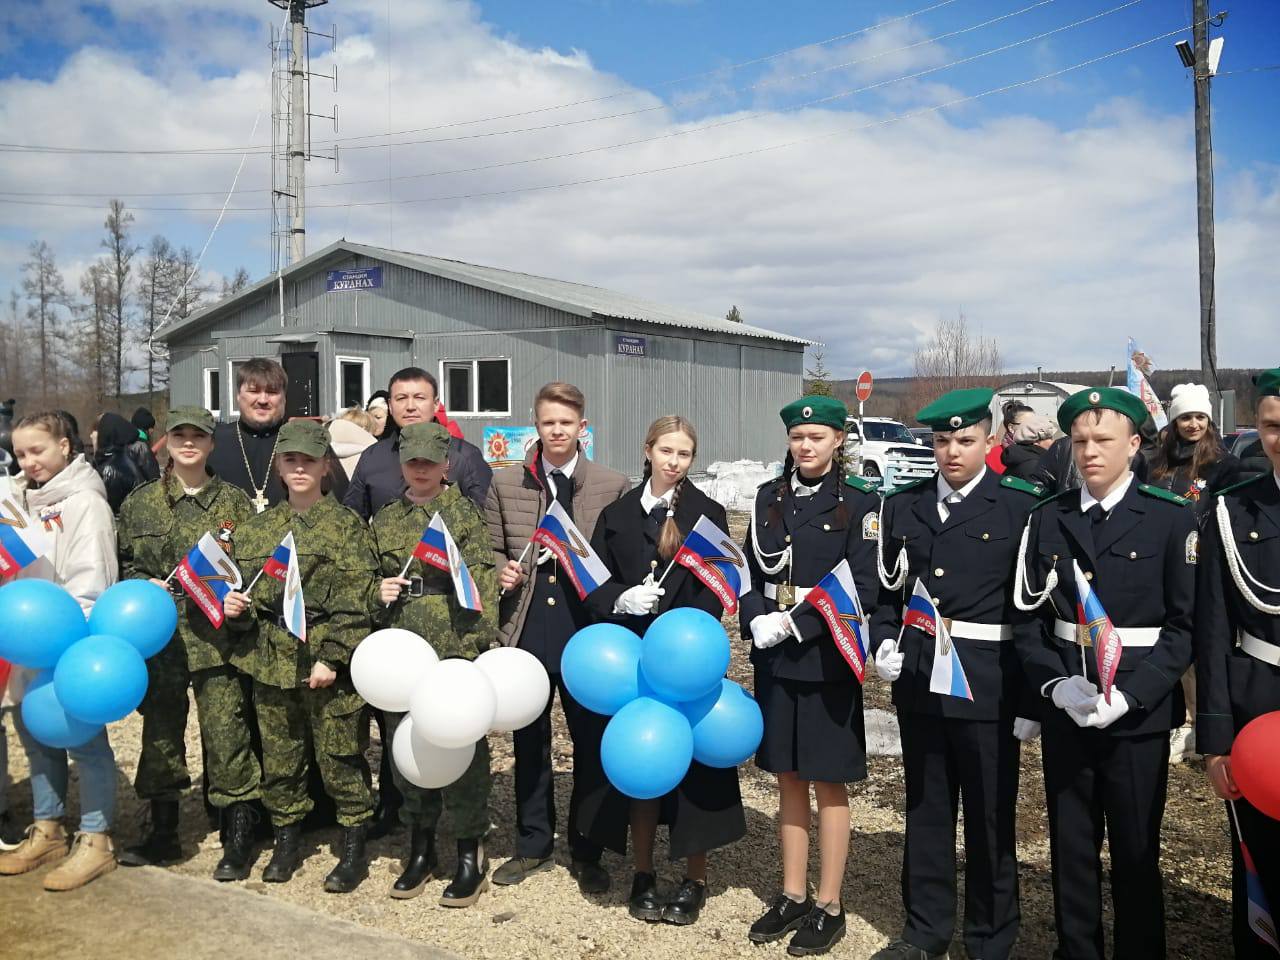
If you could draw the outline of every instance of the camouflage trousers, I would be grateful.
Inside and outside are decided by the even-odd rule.
[[[307,687],[284,689],[255,682],[253,688],[263,752],[263,800],[275,827],[301,822],[314,806],[308,793],[309,745],[314,745],[314,752],[326,794],[335,802],[337,823],[347,828],[369,820],[374,809],[370,770],[364,754],[368,739],[368,725],[363,713],[364,701],[342,680],[331,687],[311,690]]]
[[[406,781],[392,762],[395,784],[404,797],[399,814],[402,824],[434,831],[446,806],[452,819],[456,837],[462,839],[482,839],[487,835],[490,824],[488,806],[492,780],[487,739],[481,739],[476,745],[475,757],[460,779],[441,789],[430,789],[419,787]],[[388,749],[393,736],[405,714],[387,713]]]
[[[176,639],[148,661],[149,686],[140,709],[143,715],[142,743],[134,788],[143,800],[175,800],[192,784],[187,765],[185,735],[188,716],[188,684],[194,689],[198,719],[204,751],[204,762],[209,784],[208,799],[213,806],[223,808],[233,803],[257,799],[260,795],[261,773],[258,761],[252,750],[246,700],[238,671],[230,665],[188,673],[183,645]]]

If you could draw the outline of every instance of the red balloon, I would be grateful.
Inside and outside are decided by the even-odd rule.
[[[11,665],[7,660],[0,659],[0,693],[2,695],[11,671]]]
[[[1276,761],[1275,746],[1280,740],[1280,710],[1259,716],[1251,721],[1236,735],[1231,752],[1231,773],[1236,785],[1251,805],[1273,819],[1280,820],[1280,764]]]

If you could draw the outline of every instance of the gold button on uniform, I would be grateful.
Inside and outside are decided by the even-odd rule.
[[[1258,540],[1259,534],[1255,531],[1251,531],[1249,535],[1251,540]]]
[[[556,584],[556,576],[553,574],[548,576],[548,584]]]
[[[1133,560],[1137,559],[1137,555],[1136,551],[1131,551],[1129,555],[1129,559]]]
[[[549,597],[547,600],[547,606],[556,606],[556,599],[553,597]]]
[[[981,535],[981,538],[985,541],[989,541],[990,537],[989,533],[985,532]]]
[[[942,577],[945,573],[944,569],[939,567],[940,568],[935,568],[934,573],[935,577]]]
[[[1085,572],[1085,577],[1086,581],[1090,581],[1094,578],[1092,572]]]
[[[828,531],[831,529],[829,524],[824,523],[823,525],[823,529],[824,531]]]
[[[940,599],[936,597],[932,597],[934,598],[931,598],[932,602],[936,608],[940,603]]]
[[[790,544],[792,539],[790,534],[788,534],[784,536],[784,542]]]

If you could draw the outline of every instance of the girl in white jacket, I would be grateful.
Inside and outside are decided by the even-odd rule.
[[[118,578],[116,540],[112,514],[101,478],[82,455],[73,455],[70,425],[56,413],[43,413],[21,419],[12,430],[12,441],[23,476],[16,486],[28,513],[54,535],[54,549],[17,576],[53,581],[73,594],[87,616],[98,596]],[[35,822],[27,829],[26,838],[17,848],[0,856],[0,875],[17,875],[56,861],[63,861],[45,877],[44,888],[53,891],[72,890],[115,868],[116,862],[108,831],[115,804],[116,775],[115,762],[105,729],[83,746],[66,750],[44,746],[28,734],[15,711],[18,732],[29,761]],[[68,784],[68,757],[76,762],[80,781],[81,821],[68,857],[68,838],[62,823]],[[9,698],[17,703],[32,672],[15,670],[9,684]]]

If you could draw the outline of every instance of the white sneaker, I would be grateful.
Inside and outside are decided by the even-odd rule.
[[[1170,751],[1169,764],[1179,764],[1194,757],[1194,728],[1188,725],[1183,725],[1170,732]]]

